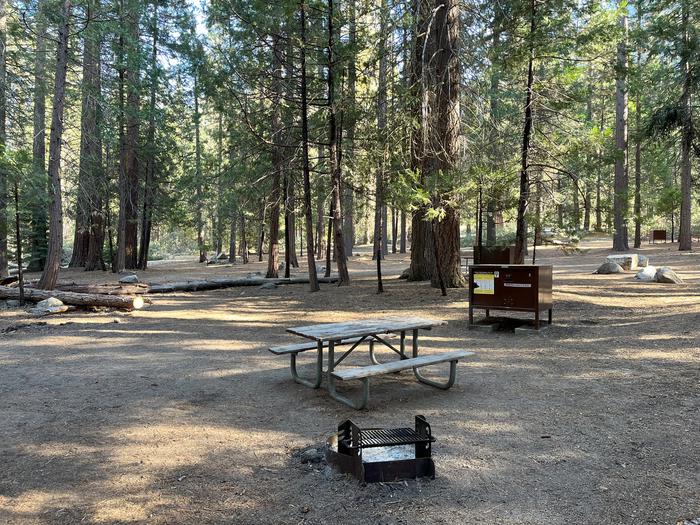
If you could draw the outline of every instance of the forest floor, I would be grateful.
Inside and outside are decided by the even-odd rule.
[[[341,289],[329,284],[313,295],[301,284],[272,289],[242,288],[153,296],[153,305],[136,312],[73,313],[37,319],[18,309],[0,311],[0,332],[13,325],[17,330],[0,334],[0,523],[72,523],[393,524],[525,523],[529,524],[674,523],[679,519],[700,517],[700,253],[679,253],[673,244],[644,245],[641,250],[655,266],[670,265],[685,279],[685,285],[635,283],[632,273],[604,276],[591,275],[607,254],[610,240],[584,243],[585,254],[566,256],[554,248],[541,248],[539,263],[555,265],[555,325],[537,335],[467,331],[467,289],[450,290],[446,298],[426,283],[409,283],[395,278],[409,264],[405,255],[390,255],[384,265],[386,293],[377,296],[372,262],[366,254],[351,258],[352,287]],[[369,410],[358,412],[334,402],[323,389],[313,391],[291,381],[287,358],[270,355],[266,347],[296,341],[285,327],[393,315],[418,315],[444,319],[449,324],[422,335],[423,350],[470,349],[477,358],[459,364],[457,384],[447,392],[420,385],[406,373],[373,381]],[[363,486],[320,465],[301,464],[294,451],[321,444],[343,419],[351,418],[362,426],[412,426],[414,414],[425,414],[437,439],[433,447],[437,479]],[[147,283],[264,271],[264,263],[210,268],[180,259],[158,263],[138,275]],[[112,273],[66,270],[60,278],[80,282],[114,282]]]

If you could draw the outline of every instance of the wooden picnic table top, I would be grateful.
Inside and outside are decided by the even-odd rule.
[[[391,317],[386,318],[319,324],[287,329],[287,332],[320,342],[334,340],[339,340],[352,337],[420,329],[429,329],[435,326],[445,325],[447,321],[417,317]]]

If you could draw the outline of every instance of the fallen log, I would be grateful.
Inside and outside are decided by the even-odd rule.
[[[55,285],[54,290],[79,293],[106,295],[135,295],[148,293],[149,289],[149,285],[145,283],[130,283],[126,284],[118,283],[100,283],[82,284],[74,282],[60,281]],[[35,279],[24,283],[26,288],[36,288],[39,281]],[[11,285],[16,287],[16,284]]]
[[[137,296],[126,296],[99,294],[91,294],[71,292],[56,290],[42,290],[31,288],[24,289],[24,299],[31,302],[38,302],[53,297],[57,298],[67,305],[82,306],[105,307],[115,308],[125,310],[141,309],[145,303],[144,298]],[[4,286],[0,286],[0,299],[13,299],[18,300],[20,296],[20,289]]]
[[[205,280],[196,280],[155,284],[150,286],[148,293],[159,293],[190,292],[221,289],[226,288],[248,286],[260,286],[269,283],[280,285],[291,284],[309,284],[309,277],[275,278],[251,277],[244,277],[242,278],[224,278]],[[334,283],[338,281],[338,277],[318,278],[319,283]]]

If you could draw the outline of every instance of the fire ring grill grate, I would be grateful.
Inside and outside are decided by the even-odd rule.
[[[431,428],[424,416],[418,415],[415,419],[415,429],[407,428],[384,429],[380,428],[361,429],[348,419],[339,425],[337,434],[333,434],[327,441],[326,456],[328,463],[341,472],[351,474],[361,481],[367,482],[394,481],[435,476],[434,465],[431,455],[431,446],[435,439],[432,435]]]

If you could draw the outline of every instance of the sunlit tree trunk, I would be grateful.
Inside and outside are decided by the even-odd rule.
[[[613,251],[624,251],[629,250],[627,226],[629,184],[628,179],[628,154],[627,150],[628,132],[627,51],[628,18],[626,12],[627,8],[625,4],[619,21],[623,31],[623,39],[618,45],[616,71],[616,112],[615,145],[616,149],[614,183],[614,202],[613,206],[614,224]]]
[[[60,267],[63,243],[63,220],[61,182],[60,173],[62,144],[64,125],[64,115],[65,95],[68,58],[69,35],[72,6],[71,0],[65,0],[62,9],[58,35],[56,69],[54,84],[52,119],[49,146],[49,155],[48,172],[51,183],[51,198],[49,238],[47,261],[38,285],[40,289],[50,290],[54,288],[57,281]]]

